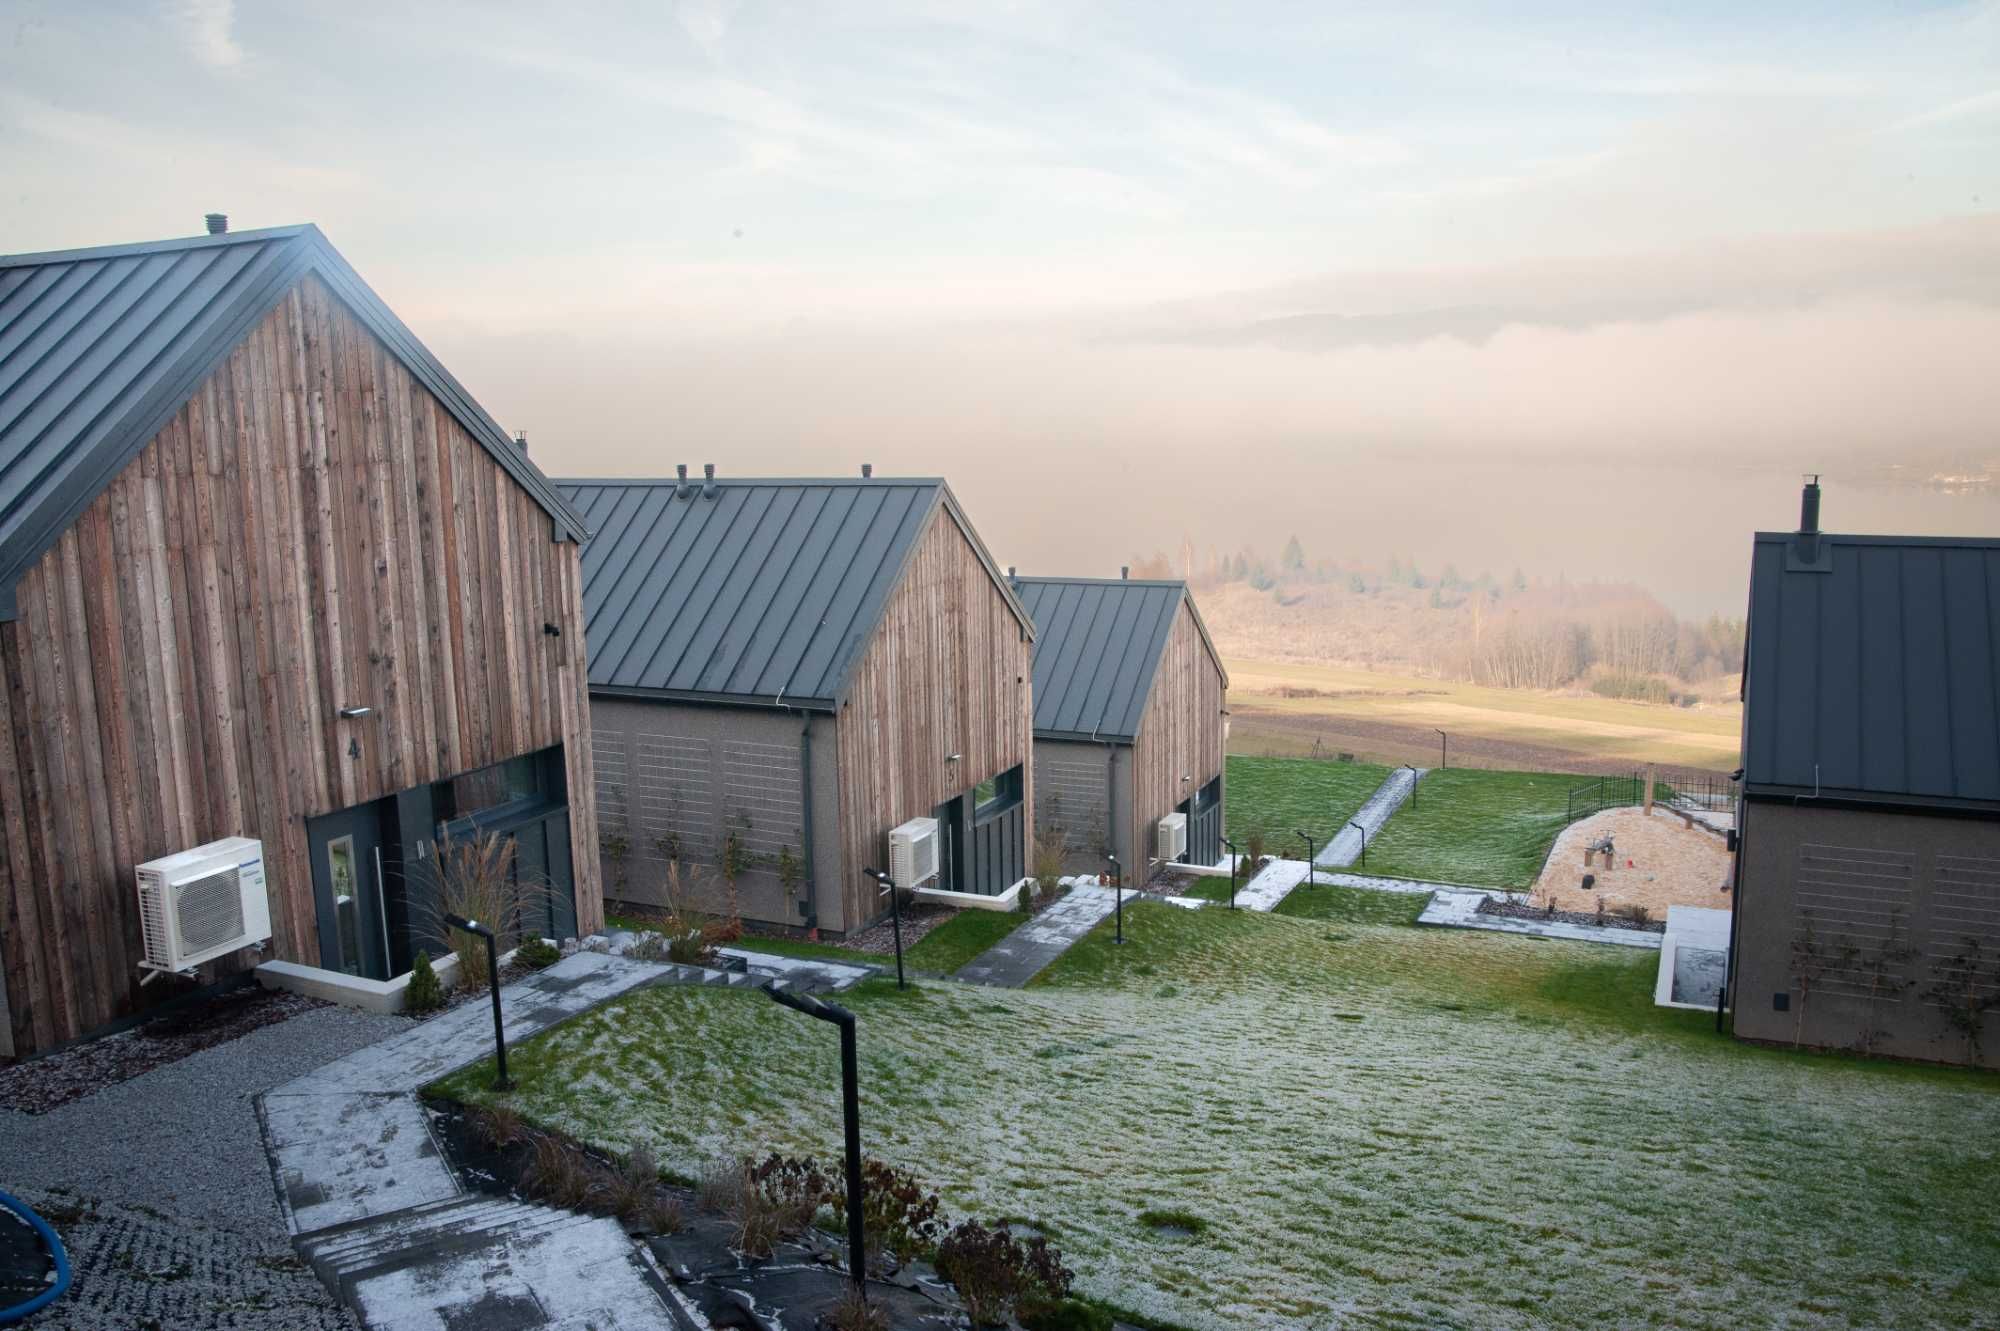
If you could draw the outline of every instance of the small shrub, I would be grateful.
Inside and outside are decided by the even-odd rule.
[[[428,953],[419,948],[414,957],[409,984],[405,992],[404,1009],[407,1013],[422,1014],[436,1011],[445,1005],[445,994]]]
[[[868,1303],[859,1290],[849,1283],[838,1304],[823,1318],[822,1324],[829,1331],[888,1331],[889,1325],[886,1313],[882,1308]]]
[[[651,1151],[641,1145],[632,1149],[607,1183],[604,1198],[605,1209],[629,1226],[653,1233],[673,1233],[683,1227],[684,1219],[678,1199],[661,1192],[657,1163]]]
[[[524,943],[516,950],[514,961],[527,968],[539,970],[553,964],[561,959],[561,950],[557,945],[545,939],[537,938]]]
[[[1066,838],[1060,830],[1051,829],[1046,835],[1038,835],[1032,864],[1034,884],[1039,895],[1045,896],[1054,893],[1059,887],[1068,848]]]
[[[470,1118],[470,1126],[476,1137],[490,1147],[498,1149],[509,1147],[522,1139],[523,1129],[519,1114],[507,1105],[476,1108]]]
[[[1061,1302],[1069,1296],[1073,1272],[1062,1265],[1059,1252],[1038,1236],[1024,1243],[1016,1239],[1004,1224],[990,1229],[976,1221],[966,1221],[953,1228],[939,1245],[936,1263],[939,1273],[956,1287],[974,1326],[1002,1323],[1015,1308]]]
[[[1253,875],[1264,865],[1266,844],[1265,834],[1261,830],[1252,832],[1246,837],[1244,855],[1247,874]]]
[[[1627,903],[1612,908],[1612,914],[1636,924],[1643,925],[1651,923],[1652,917],[1650,909],[1643,904]]]
[[[746,1185],[746,1161],[732,1158],[721,1158],[710,1163],[702,1172],[697,1184],[696,1201],[701,1208],[714,1213],[726,1215],[733,1211]]]
[[[925,1187],[914,1175],[878,1160],[863,1161],[863,1214],[866,1239],[871,1254],[888,1253],[900,1264],[933,1254],[944,1227],[940,1200],[936,1192]],[[846,1195],[843,1171],[833,1202],[844,1221]]]
[[[626,946],[622,955],[628,959],[645,962],[662,963],[669,959],[671,949],[669,939],[660,932],[647,931],[641,933]]]
[[[604,1183],[601,1172],[583,1153],[559,1138],[545,1135],[535,1139],[531,1160],[522,1177],[522,1188],[531,1196],[556,1206],[574,1210],[590,1209],[592,1202],[601,1195]]]

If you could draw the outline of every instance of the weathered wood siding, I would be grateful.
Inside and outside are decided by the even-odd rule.
[[[1135,857],[1152,858],[1156,845],[1153,833],[1158,821],[1224,770],[1225,676],[1198,629],[1191,606],[1184,597],[1175,615],[1132,750],[1132,841]]]
[[[842,921],[821,918],[822,927],[845,929],[865,924],[883,911],[876,903],[877,888],[860,870],[886,863],[888,831],[1018,764],[1024,765],[1024,805],[1033,808],[1031,749],[1032,739],[1032,642],[955,520],[939,508],[858,665],[837,721]],[[1032,831],[1026,834],[1024,862],[1032,861]]]
[[[0,930],[16,1045],[23,1052],[77,1036],[136,1007],[142,944],[133,883],[134,864],[229,834],[262,838],[268,861],[275,957],[319,963],[304,819],[561,742],[566,748],[578,924],[588,932],[601,923],[577,545],[553,542],[550,518],[315,278],[294,288],[19,584],[19,620],[0,625],[0,852]],[[372,706],[364,720],[339,720],[343,705]]]

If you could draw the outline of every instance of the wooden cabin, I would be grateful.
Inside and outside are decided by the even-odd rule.
[[[1743,762],[1728,995],[1737,1036],[1766,1042],[1840,1048],[1929,1061],[2000,1067],[2000,539],[1843,535],[1819,532],[1817,483],[1803,497],[1801,531],[1757,533],[1753,544],[1744,684]]]
[[[1103,874],[1110,855],[1127,881],[1144,882],[1161,862],[1160,822],[1177,813],[1184,820],[1186,847],[1171,859],[1210,866],[1222,859],[1227,674],[1184,581],[1018,577],[1012,582],[1038,627],[1034,655],[1036,836],[1063,841],[1066,869]]]
[[[595,533],[583,552],[599,820],[607,895],[642,906],[662,906],[669,863],[699,882],[705,905],[729,899],[746,920],[839,934],[869,925],[889,910],[867,868],[889,868],[889,832],[913,818],[939,819],[939,873],[931,889],[995,897],[1028,874],[1032,624],[945,482],[934,479],[685,480],[677,480],[565,480],[563,490]]]
[[[0,1052],[26,1054],[87,1034],[189,985],[178,977],[140,989],[145,951],[135,865],[237,835],[262,840],[271,937],[260,955],[379,979],[403,969],[428,936],[423,885],[442,839],[488,830],[513,842],[513,872],[550,884],[547,931],[596,930],[602,917],[590,800],[568,800],[591,783],[576,514],[524,454],[312,226],[213,234],[191,239],[0,258],[0,890]],[[196,970],[208,982],[261,960],[245,947]]]

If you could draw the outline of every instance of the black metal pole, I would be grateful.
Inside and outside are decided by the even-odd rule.
[[[781,988],[775,979],[761,986],[769,998],[802,1014],[837,1025],[840,1030],[846,1190],[850,1276],[859,1297],[866,1299],[866,1260],[862,1162],[859,1117],[857,1037],[855,1015],[840,1006]]]
[[[511,1090],[513,1085],[508,1075],[497,958],[497,945],[493,930],[474,921],[461,916],[446,914],[443,918],[446,925],[482,938],[486,945],[489,967],[489,978],[496,1047],[497,1076],[495,1088],[502,1091]]]
[[[1307,854],[1305,858],[1308,872],[1305,881],[1310,886],[1314,880],[1314,843],[1310,835],[1302,831],[1295,830],[1295,834],[1300,836],[1304,840],[1307,847]]]
[[[1366,869],[1366,860],[1368,833],[1367,828],[1357,821],[1350,821],[1349,826],[1354,828],[1361,833],[1362,843],[1360,861],[1362,869]]]
[[[1409,799],[1413,811],[1417,806],[1417,788],[1419,781],[1417,770],[1413,764],[1407,764],[1408,770],[1412,771],[1412,786]]]
[[[865,868],[863,873],[872,878],[889,893],[892,909],[892,927],[897,967],[897,984],[899,989],[907,988],[904,971],[903,951],[900,930],[900,904],[895,883],[889,875],[877,869]]]
[[[1235,844],[1226,837],[1220,839],[1230,853],[1230,886],[1229,907],[1232,911],[1236,909],[1237,874],[1239,861]]]
[[[1440,770],[1446,770],[1448,766],[1448,734],[1441,729],[1434,728],[1441,738],[1441,747]]]
[[[1116,918],[1116,926],[1115,943],[1122,945],[1122,878],[1118,872],[1119,861],[1115,855],[1107,854],[1105,858],[1113,867],[1112,875],[1114,884],[1114,902]]]

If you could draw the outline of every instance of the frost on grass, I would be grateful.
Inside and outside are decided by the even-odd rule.
[[[1946,1326],[1972,1323],[2000,1302],[2000,1216],[1989,1203],[2000,1174],[2000,1082],[1747,1048],[1713,1037],[1698,1020],[1650,1009],[1650,961],[1516,939],[1133,905],[1123,950],[1092,937],[1028,991],[993,991],[935,983],[904,997],[879,984],[846,996],[860,1018],[865,1147],[935,1183],[956,1215],[1028,1217],[1052,1230],[1088,1293],[1188,1326]],[[832,1033],[749,992],[651,989],[559,1028],[516,1053],[521,1112],[609,1148],[657,1142],[663,1165],[689,1175],[720,1152],[839,1151],[838,1066]],[[1208,1221],[1196,1238],[1155,1233],[1140,1214],[1191,1211]],[[1581,1000],[1559,997],[1585,973],[1600,983]],[[474,1072],[453,1088],[472,1098],[483,1084]]]

